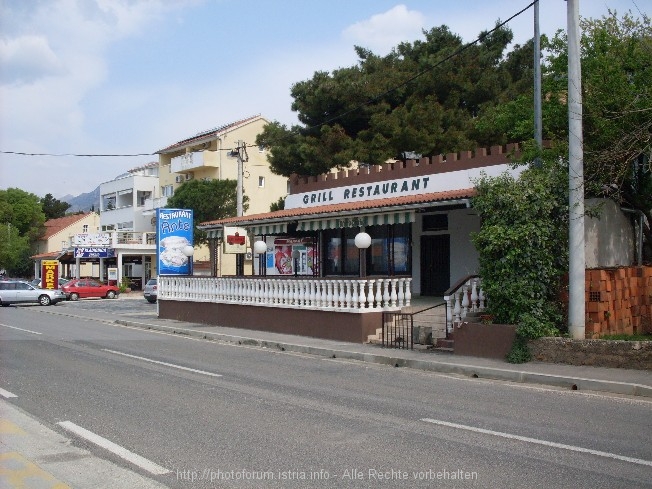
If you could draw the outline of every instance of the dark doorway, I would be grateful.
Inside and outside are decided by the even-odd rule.
[[[445,234],[441,235],[421,235],[421,296],[442,296],[450,285],[450,235]]]

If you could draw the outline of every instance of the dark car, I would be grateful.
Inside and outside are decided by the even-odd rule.
[[[151,303],[155,303],[157,300],[157,278],[150,278],[144,287],[143,292],[144,298]]]
[[[33,303],[45,306],[51,305],[55,305],[59,302],[66,300],[66,296],[60,289],[44,289],[36,287],[25,281],[15,280],[2,280],[0,283],[0,305],[7,306],[11,304],[26,303]]]
[[[61,288],[64,293],[68,296],[70,300],[75,301],[81,298],[103,298],[112,299],[117,298],[119,291],[118,287],[104,284],[94,279],[73,279]]]

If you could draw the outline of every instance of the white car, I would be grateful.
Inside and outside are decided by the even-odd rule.
[[[66,294],[58,289],[44,289],[36,287],[25,281],[15,280],[4,280],[0,282],[0,305],[7,306],[11,304],[28,303],[33,303],[43,305],[41,306],[55,305],[59,302],[66,300]]]

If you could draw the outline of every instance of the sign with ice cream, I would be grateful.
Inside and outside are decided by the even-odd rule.
[[[193,229],[193,211],[189,209],[172,209],[158,208],[157,213],[157,258],[159,275],[188,275],[192,273]]]

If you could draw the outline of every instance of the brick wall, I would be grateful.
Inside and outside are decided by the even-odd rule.
[[[642,266],[640,267],[625,267],[610,269],[590,269],[586,271],[586,338],[595,338],[609,334],[633,334],[652,333],[652,266]]]

